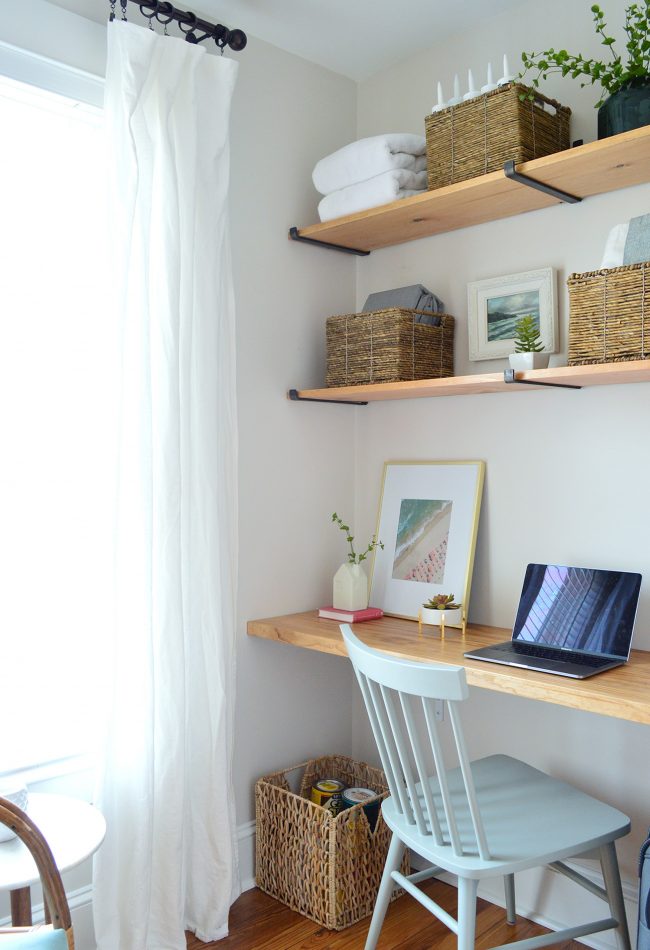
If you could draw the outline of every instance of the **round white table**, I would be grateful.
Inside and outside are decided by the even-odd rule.
[[[97,808],[81,800],[55,794],[29,793],[26,812],[38,827],[49,845],[60,873],[73,868],[95,852],[104,839],[106,828],[105,820]],[[12,926],[30,926],[32,922],[30,886],[39,880],[39,874],[34,861],[26,847],[17,837],[0,844],[0,890],[9,890],[11,895]]]

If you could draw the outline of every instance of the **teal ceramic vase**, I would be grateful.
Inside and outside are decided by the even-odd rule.
[[[632,80],[607,99],[598,110],[598,140],[650,124],[650,75],[642,78]]]

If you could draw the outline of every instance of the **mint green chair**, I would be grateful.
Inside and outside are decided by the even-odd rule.
[[[457,950],[474,950],[478,883],[487,878],[504,877],[507,922],[515,923],[515,872],[547,864],[608,903],[610,917],[505,945],[495,950],[531,950],[609,929],[614,929],[619,950],[631,950],[614,840],[630,832],[630,820],[619,811],[514,758],[498,754],[470,762],[466,749],[459,712],[460,703],[469,696],[464,668],[401,660],[373,650],[361,642],[346,623],[340,628],[362,692],[391,795],[382,804],[382,814],[393,835],[364,950],[375,949],[394,887],[402,887],[457,935]],[[458,914],[456,920],[416,886],[444,870],[458,876]],[[599,852],[605,888],[599,886],[563,862],[592,851]],[[445,701],[458,767],[447,768],[441,727],[435,716],[435,700]],[[405,877],[399,870],[406,847],[423,857],[431,867]]]
[[[32,927],[0,928],[0,950],[58,950],[74,950],[74,939],[69,908],[62,882],[51,851],[41,833],[29,816],[17,806],[4,798],[0,798],[0,824],[10,827],[30,851],[39,872],[45,904],[52,922],[48,924]]]

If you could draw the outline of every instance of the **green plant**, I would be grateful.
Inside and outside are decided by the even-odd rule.
[[[529,352],[536,353],[543,351],[544,346],[540,338],[540,332],[537,323],[532,315],[524,315],[515,324],[515,353],[522,353]]]
[[[424,607],[428,609],[447,610],[457,609],[461,607],[461,604],[454,602],[454,594],[438,594],[422,605]]]
[[[616,40],[607,34],[604,12],[598,4],[592,4],[591,9],[596,33],[601,37],[601,44],[608,48],[611,59],[606,61],[585,58],[582,54],[572,54],[564,49],[557,50],[551,48],[541,53],[521,53],[525,68],[520,74],[521,79],[529,69],[537,69],[538,73],[532,80],[532,85],[537,89],[540,79],[546,79],[549,73],[560,71],[563,77],[569,75],[573,78],[586,77],[586,81],[581,83],[581,87],[598,82],[605,92],[596,104],[597,108],[601,106],[607,96],[616,92],[633,79],[644,78],[650,74],[650,0],[643,0],[627,7],[625,11],[625,24],[627,59],[626,63],[614,48]],[[521,99],[535,99],[532,93],[520,95]]]
[[[384,545],[381,541],[377,541],[374,534],[364,553],[356,554],[353,544],[354,538],[350,533],[350,527],[334,512],[331,517],[332,522],[336,523],[340,529],[345,532],[347,541],[350,547],[350,551],[347,555],[348,561],[352,564],[359,564],[367,558],[368,554],[372,553],[377,547],[384,549]]]

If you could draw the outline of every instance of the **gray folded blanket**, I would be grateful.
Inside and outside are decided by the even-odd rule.
[[[623,260],[623,265],[638,263],[650,260],[650,214],[646,214],[630,219],[628,231],[624,249]]]
[[[434,314],[444,313],[444,304],[440,299],[421,284],[420,284],[373,293],[367,299],[361,312],[366,312],[391,308],[399,308],[425,311],[415,315],[416,322],[435,326],[439,326],[441,322],[440,317]]]

